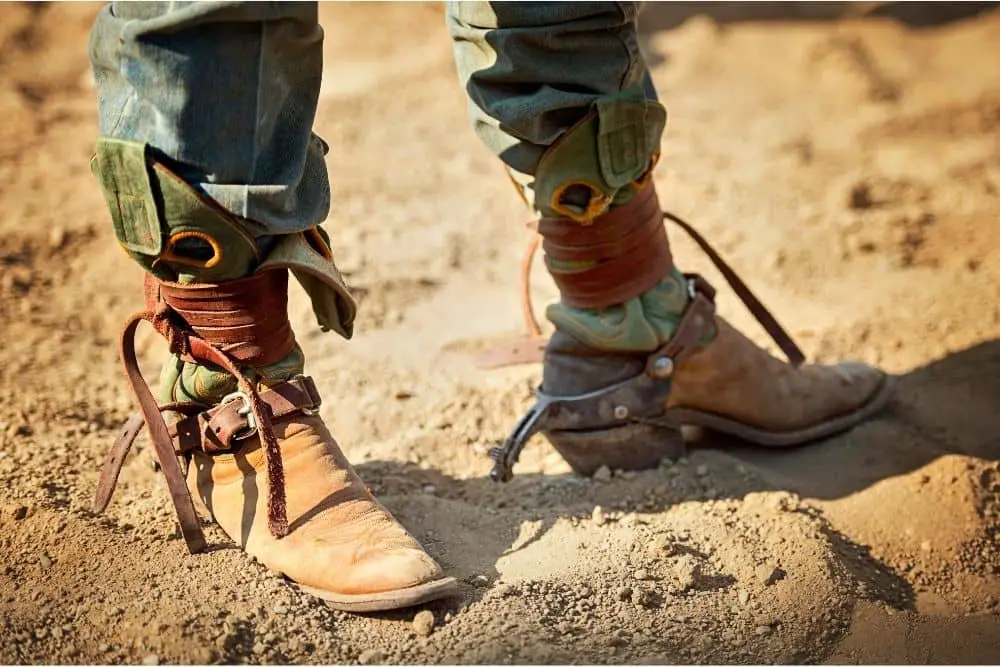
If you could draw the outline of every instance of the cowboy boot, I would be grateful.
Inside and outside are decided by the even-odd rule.
[[[179,516],[181,530],[193,554],[206,546],[191,498],[197,498],[229,537],[254,558],[340,610],[375,611],[409,606],[454,594],[456,584],[366,488],[317,413],[321,400],[312,380],[302,375],[304,359],[287,318],[287,279],[290,270],[309,292],[320,327],[351,337],[356,306],[334,265],[327,238],[320,228],[268,239],[266,252],[241,224],[185,183],[151,155],[143,144],[102,138],[92,167],[103,186],[118,239],[126,252],[146,269],[146,310],[129,320],[122,341],[122,358],[142,411],[123,430],[104,468],[95,503],[99,512],[108,504],[125,454],[144,422],[147,426]],[[156,397],[146,385],[136,363],[133,337],[136,326],[145,319],[169,341],[172,356],[163,367]]]
[[[543,378],[536,405],[521,421],[503,446],[494,451],[494,479],[508,480],[519,450],[533,433],[542,432],[578,474],[590,475],[603,465],[613,469],[645,469],[686,452],[679,427],[689,425],[722,432],[762,446],[791,446],[817,440],[853,427],[883,407],[891,394],[890,378],[877,369],[858,363],[802,365],[803,357],[797,346],[730,268],[687,223],[661,210],[651,178],[666,114],[660,105],[638,93],[627,93],[603,101],[544,153],[531,185],[547,267],[561,294],[545,313],[556,329],[544,350]],[[774,358],[714,313],[714,290],[702,277],[682,274],[674,265],[664,226],[665,216],[686,229],[704,249],[740,297],[789,358],[790,363]]]

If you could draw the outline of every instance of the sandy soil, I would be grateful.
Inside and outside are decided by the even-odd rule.
[[[174,531],[173,510],[146,445],[130,460],[109,513],[97,517],[89,509],[100,463],[132,403],[117,365],[115,341],[121,321],[140,304],[140,272],[116,246],[98,188],[86,167],[96,135],[95,102],[84,48],[94,5],[0,5],[0,663],[47,662],[997,662],[1000,658],[1000,435],[1000,255],[1000,11],[940,22],[886,11],[836,21],[829,8],[748,15],[724,2],[716,18],[655,5],[643,40],[671,115],[657,179],[665,205],[699,224],[817,360],[856,358],[881,364],[900,377],[898,397],[885,415],[842,437],[797,451],[761,451],[729,441],[706,441],[677,465],[600,480],[577,479],[541,439],[531,444],[511,485],[491,484],[485,454],[529,403],[537,366],[485,372],[472,369],[466,351],[519,328],[516,275],[525,215],[497,164],[468,129],[439,5],[326,5],[328,68],[316,130],[330,142],[336,209],[328,223],[339,260],[363,302],[357,338],[350,343],[316,332],[303,293],[293,294],[293,319],[325,398],[323,413],[368,484],[462,584],[462,598],[431,606],[436,625],[429,636],[414,631],[414,611],[365,617],[334,612],[274,577],[209,528],[213,552],[190,558]],[[720,280],[691,242],[674,234],[678,262]],[[763,343],[763,335],[724,289],[720,310]],[[163,354],[163,345],[147,332],[140,343],[149,369]],[[538,270],[536,298],[551,298],[554,288]]]

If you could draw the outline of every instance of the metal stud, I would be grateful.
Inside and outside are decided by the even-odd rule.
[[[666,356],[659,357],[653,362],[651,371],[653,376],[657,378],[664,379],[669,377],[673,374],[674,368],[674,364],[671,358]]]
[[[627,406],[623,405],[619,405],[614,408],[614,417],[619,420],[623,420],[628,418],[629,414],[629,410]]]

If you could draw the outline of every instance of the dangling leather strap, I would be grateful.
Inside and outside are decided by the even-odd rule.
[[[793,366],[800,366],[805,360],[805,356],[793,339],[738,275],[725,261],[701,234],[691,225],[679,217],[669,212],[664,212],[663,217],[673,222],[682,228],[698,245],[706,254],[748,310],[783,352]]]
[[[141,321],[149,322],[168,342],[170,351],[186,362],[215,365],[234,376],[251,412],[264,452],[269,491],[267,501],[269,530],[276,537],[284,537],[288,531],[283,465],[272,422],[272,410],[263,401],[256,388],[241,371],[238,364],[266,365],[285,357],[295,344],[289,328],[286,334],[287,312],[268,312],[267,308],[283,304],[285,297],[276,294],[287,289],[286,271],[264,271],[246,279],[220,285],[184,285],[162,282],[147,274],[145,286],[147,309],[132,316],[125,325],[120,341],[120,354],[128,380],[136,397],[177,512],[182,533],[191,553],[202,551],[206,546],[203,533],[175,453],[172,437],[160,411],[171,406],[158,406],[140,370],[135,349],[135,333]],[[131,442],[141,425],[134,416],[123,430],[105,465],[95,504],[99,512],[105,506],[128,447],[118,443]],[[263,346],[280,343],[281,356]],[[184,317],[171,305],[176,303],[183,311]]]
[[[692,225],[676,215],[657,210],[657,224],[662,230],[664,219],[672,221],[688,233],[706,254],[750,312],[786,356],[792,365],[798,366],[805,362],[805,356],[793,339],[738,275],[699,232]],[[520,267],[520,292],[527,336],[521,337],[502,346],[485,350],[476,357],[480,367],[491,368],[527,363],[538,363],[544,359],[544,344],[539,335],[541,329],[530,302],[530,286],[533,258],[538,246],[539,232],[533,232]],[[592,232],[590,238],[599,238],[604,242],[609,237]],[[699,278],[702,288],[712,288],[703,278]],[[633,230],[642,227],[640,223],[629,228]],[[624,206],[611,212],[617,214]],[[542,227],[541,223],[538,227],[540,233]]]

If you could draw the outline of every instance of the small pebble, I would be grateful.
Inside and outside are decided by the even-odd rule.
[[[746,605],[749,601],[750,597],[750,593],[746,590],[740,590],[738,594],[738,598],[740,603]]]
[[[773,566],[763,565],[756,568],[756,574],[759,582],[769,587],[784,578],[784,574],[780,569]]]
[[[755,634],[759,636],[763,636],[771,634],[772,630],[770,626],[765,625],[761,625],[756,627]]]
[[[627,645],[627,639],[623,636],[616,635],[612,635],[606,639],[607,645],[613,647],[622,647]]]
[[[600,482],[607,482],[611,480],[612,476],[611,470],[606,466],[602,466],[593,474],[593,479]]]
[[[649,573],[644,569],[639,568],[635,571],[633,575],[635,579],[639,581],[643,581],[649,579]]]
[[[423,492],[426,494],[435,494],[437,490],[436,486],[431,484],[423,485]]]
[[[433,613],[428,610],[423,610],[416,614],[412,624],[414,632],[419,636],[425,637],[430,636],[433,631],[435,620]]]
[[[596,525],[600,526],[605,523],[605,517],[604,512],[602,507],[598,505],[594,507],[592,514],[592,520]]]
[[[282,615],[288,612],[288,608],[286,604],[281,603],[277,603],[271,610],[276,614]]]
[[[42,567],[46,568],[50,567],[53,563],[50,557],[43,553],[39,557],[39,563]]]
[[[632,594],[632,600],[634,604],[643,607],[647,607],[651,605],[652,600],[649,592],[639,587],[634,587]]]
[[[695,471],[697,476],[704,476],[708,475],[709,470],[708,465],[702,464],[697,466]]]
[[[25,506],[21,505],[14,509],[13,518],[16,520],[23,520],[27,515],[29,509]]]
[[[380,664],[385,662],[385,654],[377,649],[368,649],[361,652],[358,658],[358,662],[363,665]]]
[[[64,244],[66,240],[66,230],[59,226],[51,228],[49,235],[49,244],[52,249],[60,249]]]
[[[926,541],[921,542],[920,547],[921,550],[927,552],[931,551],[932,546],[930,541],[924,540]]]
[[[155,654],[149,654],[143,658],[142,663],[144,665],[151,666],[155,666],[160,664],[160,658]]]
[[[670,549],[672,546],[672,542],[669,536],[660,533],[652,538],[647,545],[647,551],[652,554],[658,554],[663,551]]]

